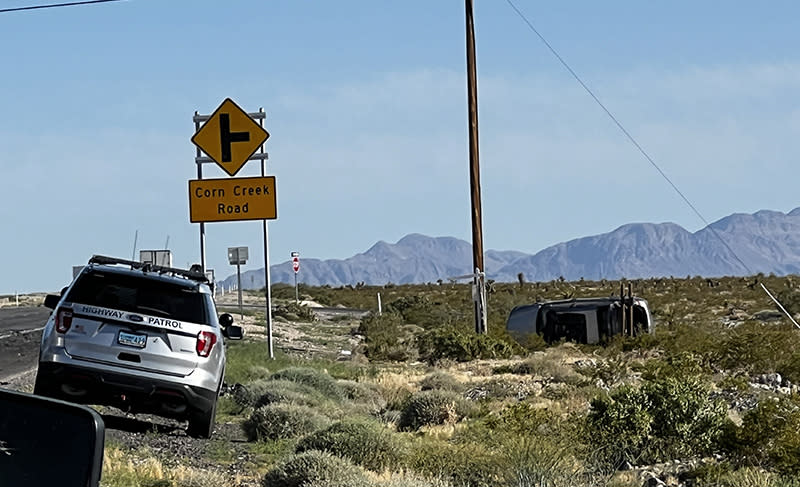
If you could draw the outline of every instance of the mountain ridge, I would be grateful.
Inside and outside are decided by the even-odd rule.
[[[754,274],[760,272],[781,275],[800,273],[800,206],[787,213],[771,210],[761,210],[751,214],[734,212],[692,233],[674,222],[654,223],[628,223],[606,233],[573,239],[550,246],[534,254],[511,250],[489,250],[485,252],[485,265],[488,278],[503,282],[516,281],[520,272],[529,281],[546,281],[562,277],[568,280],[638,278],[695,275],[710,277]],[[418,283],[433,282],[471,273],[472,247],[469,242],[448,236],[432,237],[412,232],[393,244],[380,240],[363,252],[346,259],[302,259],[297,281],[311,285],[354,285],[360,282],[371,285]],[[290,260],[271,266],[272,283],[294,283],[294,277]],[[262,268],[243,272],[242,287],[247,289],[264,287],[264,272]],[[221,282],[229,290],[236,281],[235,273]]]

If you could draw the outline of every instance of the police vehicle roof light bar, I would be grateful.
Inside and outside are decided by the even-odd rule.
[[[89,259],[89,264],[112,265],[124,265],[129,266],[133,269],[140,269],[146,272],[156,272],[160,274],[169,273],[175,275],[179,275],[198,282],[209,282],[208,277],[202,273],[190,270],[180,269],[163,266],[157,266],[149,263],[145,263],[105,256],[99,255],[94,255]]]

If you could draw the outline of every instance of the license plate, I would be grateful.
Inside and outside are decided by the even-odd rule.
[[[138,348],[144,348],[147,340],[147,336],[143,334],[137,334],[129,333],[121,331],[118,336],[118,343],[124,345],[130,346]]]

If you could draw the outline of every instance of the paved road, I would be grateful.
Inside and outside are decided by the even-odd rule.
[[[48,318],[50,310],[42,307],[28,308],[22,307],[20,308],[0,308],[0,384],[6,378],[36,367],[38,358],[38,348],[41,337],[41,331],[31,331],[42,327]]]
[[[325,307],[310,307],[309,309],[316,313],[320,313],[334,315],[347,315],[357,317],[362,317],[368,314],[371,311],[357,308]],[[224,308],[226,310],[238,310],[239,308],[238,303],[217,303],[217,308],[220,309]],[[241,308],[250,309],[265,309],[265,304],[243,304]]]

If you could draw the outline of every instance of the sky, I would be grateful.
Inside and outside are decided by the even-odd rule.
[[[72,266],[84,264],[93,253],[130,258],[137,249],[162,249],[168,240],[177,267],[200,261],[199,226],[189,221],[187,180],[196,178],[193,113],[210,114],[228,96],[248,111],[266,110],[268,174],[276,177],[278,219],[269,222],[269,263],[287,262],[293,250],[303,258],[342,259],[364,251],[379,240],[394,242],[410,233],[471,239],[464,4],[454,0],[367,1],[221,0],[129,0],[113,3],[0,14],[0,293],[55,291],[70,282]],[[710,223],[732,213],[769,209],[787,212],[800,205],[796,194],[800,148],[800,3],[792,1],[752,2],[723,0],[655,2],[631,0],[512,0]],[[694,232],[705,226],[504,0],[475,0],[484,248],[534,253],[564,240],[604,233],[631,222],[675,222]],[[227,247],[249,246],[251,258],[244,270],[264,267],[261,221],[206,224],[207,266],[224,278],[236,271],[227,263]],[[0,9],[37,4],[37,0],[0,0]],[[203,166],[204,178],[229,176],[211,163]],[[237,176],[260,175],[259,162],[249,162]]]

